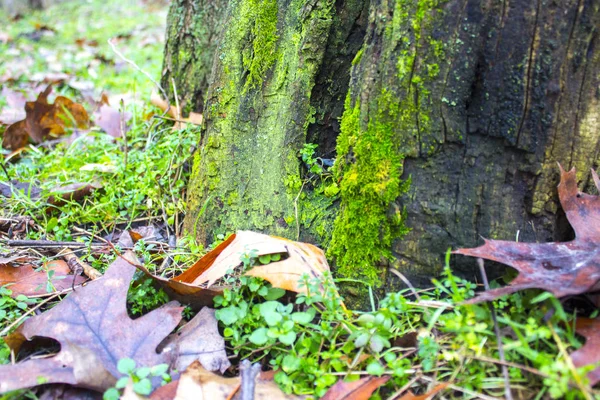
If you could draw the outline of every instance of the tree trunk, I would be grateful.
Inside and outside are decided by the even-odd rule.
[[[591,187],[589,169],[597,166],[599,145],[600,53],[597,48],[600,23],[600,0],[284,0],[186,1],[174,1],[170,13],[163,83],[168,88],[172,77],[180,99],[193,110],[203,109],[206,121],[189,188],[186,230],[209,242],[214,234],[249,229],[324,243],[343,274],[375,281],[385,279],[381,264],[391,265],[410,277],[428,279],[441,267],[446,248],[478,245],[481,237],[542,241],[567,238],[569,230],[556,198],[557,160],[566,168],[577,167],[585,189]],[[317,157],[336,158],[332,179],[325,176],[309,179],[298,154],[306,142],[318,143]],[[339,201],[327,196],[339,191]]]

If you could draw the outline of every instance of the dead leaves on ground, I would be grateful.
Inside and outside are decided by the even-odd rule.
[[[300,286],[299,280],[305,273],[310,279],[323,278],[324,273],[329,271],[329,266],[322,250],[308,243],[296,242],[282,238],[249,231],[238,231],[213,249],[180,275],[170,279],[155,276],[145,269],[144,272],[160,284],[172,296],[194,296],[200,305],[211,305],[213,297],[221,292],[222,288],[213,285],[230,272],[238,273],[242,265],[241,256],[252,253],[259,263],[247,271],[245,275],[259,277],[269,282],[275,287],[299,293],[306,293],[306,288]]]
[[[48,103],[48,96],[52,90],[52,86],[48,86],[45,91],[39,94],[38,98],[34,101],[25,103],[26,118],[13,124],[8,127],[4,133],[2,146],[7,149],[12,150],[17,150],[26,146],[30,139],[35,143],[39,143],[50,138],[55,138],[65,134],[68,130],[73,128],[80,129],[88,129],[90,121],[88,114],[83,106],[63,96],[57,96],[53,103]]]
[[[133,321],[127,314],[126,303],[127,292],[137,263],[132,253],[126,253],[111,265],[103,277],[72,293],[56,306],[42,314],[30,318],[5,340],[15,353],[25,346],[32,346],[31,340],[40,337],[49,338],[58,342],[61,351],[50,357],[29,359],[15,364],[0,366],[0,393],[38,385],[42,383],[62,383],[102,391],[112,386],[120,375],[117,369],[118,359],[131,358],[140,366],[151,366],[164,363],[176,363],[180,355],[179,350],[199,355],[205,348],[212,348],[210,356],[218,359],[202,360],[208,368],[226,369],[227,359],[224,349],[224,340],[211,330],[216,329],[216,322],[197,326],[195,333],[212,343],[191,340],[189,334],[172,337],[160,353],[156,351],[159,345],[180,324],[182,308],[175,302],[171,302]],[[212,317],[204,313],[204,319]]]
[[[65,261],[59,260],[55,260],[45,263],[41,269],[26,262],[22,257],[17,256],[6,259],[0,258],[0,286],[9,285],[8,287],[12,292],[12,296],[16,297],[20,295],[30,296],[39,295],[49,295],[83,283],[86,279],[79,275],[72,275],[69,266]]]
[[[569,221],[575,232],[576,238],[570,242],[552,243],[524,243],[495,240],[485,240],[485,244],[477,248],[456,250],[454,253],[487,259],[507,264],[519,271],[519,275],[507,286],[483,292],[469,302],[473,303],[493,300],[503,295],[510,294],[524,289],[533,288],[543,289],[552,293],[557,297],[585,293],[595,289],[600,279],[600,197],[583,193],[578,190],[576,172],[574,168],[567,172],[560,167],[561,177],[558,189],[559,199]],[[591,170],[597,187],[600,192],[600,183],[596,172]]]

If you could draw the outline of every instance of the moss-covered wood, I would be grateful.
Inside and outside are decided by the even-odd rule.
[[[477,245],[482,237],[539,241],[567,238],[568,230],[556,201],[557,161],[582,172],[583,186],[590,185],[589,168],[597,166],[599,144],[599,72],[598,31],[600,24],[599,0],[495,0],[335,0],[235,0],[228,3],[209,31],[221,31],[218,42],[197,49],[194,63],[211,56],[212,71],[206,88],[196,94],[177,85],[181,98],[204,102],[206,126],[194,166],[185,228],[202,240],[210,241],[214,234],[248,228],[295,238],[300,222],[321,232],[312,238],[327,241],[333,228],[329,253],[344,274],[373,281],[385,279],[383,266],[392,265],[411,277],[427,281],[441,265],[446,248]],[[305,142],[319,143],[323,157],[338,156],[333,173],[341,191],[336,223],[332,223],[331,203],[311,194],[296,199],[303,177],[298,152]],[[177,38],[173,25],[185,21],[171,12],[169,36]],[[167,57],[177,48],[172,43],[167,45]]]

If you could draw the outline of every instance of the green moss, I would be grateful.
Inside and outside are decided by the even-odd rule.
[[[273,66],[278,57],[276,44],[279,37],[277,33],[277,18],[278,8],[276,0],[246,0],[248,4],[251,15],[249,17],[253,22],[251,30],[252,38],[252,55],[244,57],[244,66],[248,71],[248,75],[245,86],[245,89],[253,88],[261,85],[266,72]]]
[[[382,65],[395,65],[396,74],[392,81],[378,81],[380,94],[369,98],[367,104],[361,104],[357,95],[348,94],[341,122],[341,132],[338,138],[336,163],[334,169],[336,178],[340,180],[341,208],[334,225],[333,236],[328,254],[336,259],[339,273],[348,277],[364,279],[372,284],[379,284],[381,272],[376,266],[383,260],[392,258],[391,248],[393,241],[409,231],[404,224],[404,212],[393,203],[408,189],[410,182],[400,180],[404,157],[436,152],[435,139],[430,138],[433,107],[429,86],[440,73],[440,63],[444,58],[444,44],[430,36],[434,20],[440,15],[438,7],[445,0],[397,0],[394,5],[393,21],[385,25]],[[366,58],[360,53],[355,58],[353,65]]]
[[[403,156],[398,152],[395,118],[400,104],[394,102],[391,92],[384,92],[378,100],[378,114],[370,118],[365,127],[361,127],[360,118],[360,104],[351,105],[349,96],[347,97],[345,109],[341,122],[341,130],[337,146],[338,156],[334,170],[336,178],[341,179],[340,188],[342,203],[339,215],[335,220],[331,245],[328,254],[334,257],[339,267],[339,273],[345,276],[365,278],[373,284],[379,281],[379,272],[376,266],[382,258],[391,258],[391,246],[394,239],[407,232],[401,212],[388,213],[391,203],[407,190],[409,182],[401,182]],[[348,157],[354,157],[355,161],[349,162]]]

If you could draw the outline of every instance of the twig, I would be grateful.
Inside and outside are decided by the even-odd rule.
[[[395,399],[411,387],[420,377],[421,376],[416,376],[413,378],[397,391],[387,398],[387,400],[393,400]]]
[[[123,143],[124,165],[124,169],[125,173],[126,173],[128,161],[128,151],[127,136],[124,124],[125,113],[124,108],[125,108],[123,99],[121,99],[120,104],[120,127],[121,135],[123,139]]]
[[[137,70],[146,76],[161,92],[165,99],[169,99],[165,91],[147,72],[142,69],[133,61],[125,57],[115,46],[112,42],[112,38],[106,40],[110,46],[115,53],[124,61],[131,65]]]
[[[7,240],[1,242],[10,247],[18,247],[41,248],[71,247],[75,248],[86,247],[90,246],[95,247],[103,247],[106,245],[103,243],[92,243],[72,242],[62,241],[40,240]]]
[[[177,119],[163,116],[157,115],[155,115],[151,118],[154,118],[171,121],[176,122],[189,124],[198,126],[202,126],[202,124],[197,123],[180,119]]]
[[[506,362],[503,346],[501,333],[499,327],[493,302],[488,303],[490,310],[491,314],[494,325],[494,329],[497,341],[499,357],[502,362]],[[505,395],[507,400],[513,400],[510,384],[510,378],[508,368],[506,365],[502,364],[502,370],[504,379]],[[484,285],[485,290],[490,290],[489,282],[487,276],[485,269],[484,262],[482,258],[478,258],[477,261],[480,271]]]
[[[240,368],[241,375],[240,392],[240,400],[254,400],[255,389],[256,383],[256,379],[261,369],[261,365],[259,363],[251,364],[249,360],[246,359],[241,362]]]
[[[409,280],[401,273],[396,269],[394,268],[389,268],[389,270],[405,283],[412,292],[418,301],[422,301],[420,296]]]
[[[10,185],[11,178],[9,173],[4,164],[4,161],[0,161],[0,165],[2,168],[4,172],[7,177],[7,181]]]
[[[58,252],[57,251],[57,255],[62,257],[66,260],[69,267],[73,267],[73,265],[81,267],[81,268],[86,276],[93,280],[102,277],[101,273],[93,267],[76,256],[73,251],[68,248],[62,248],[64,249]]]

